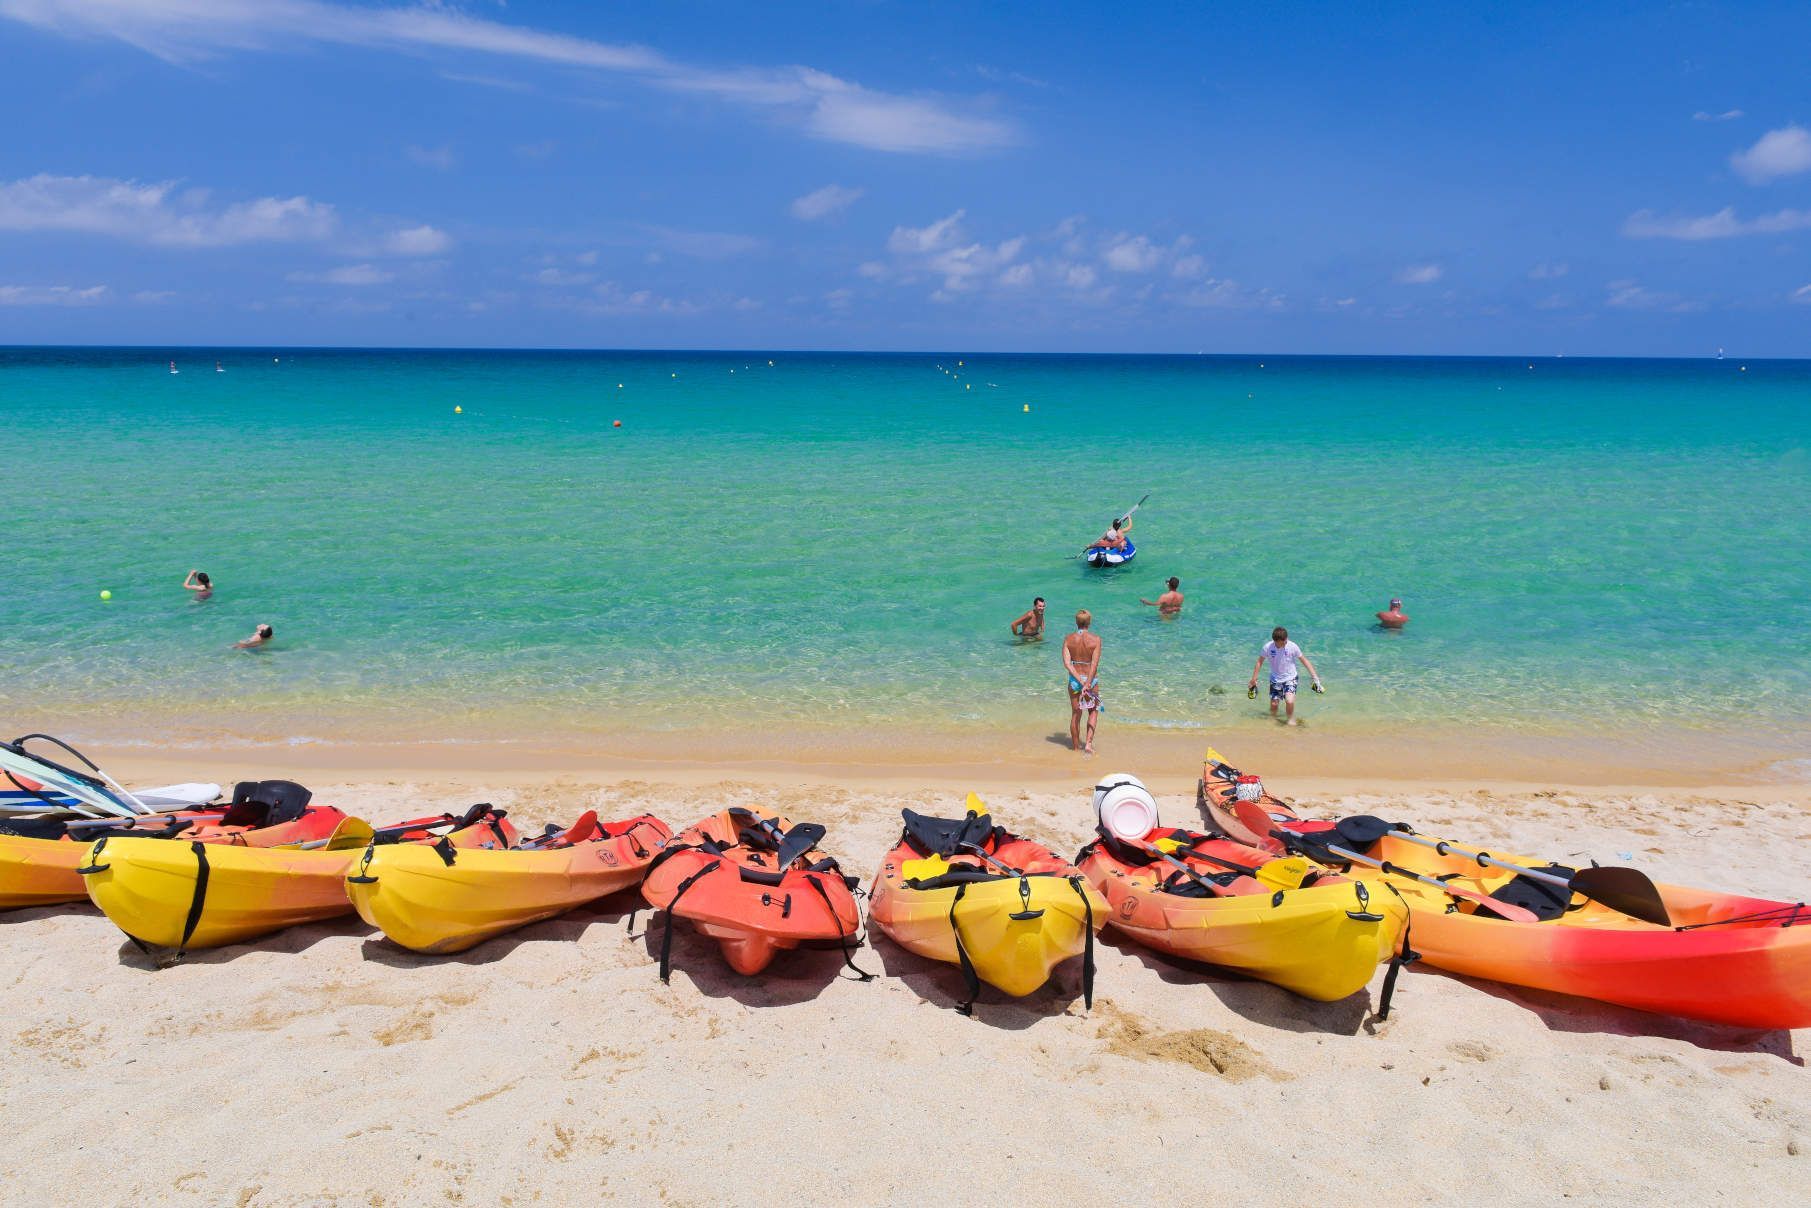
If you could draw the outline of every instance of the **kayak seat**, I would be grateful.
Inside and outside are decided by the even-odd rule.
[[[1178,871],[1172,874],[1158,885],[1158,889],[1162,892],[1188,898],[1203,899],[1210,896],[1209,891],[1196,880]],[[1228,887],[1241,875],[1228,871],[1219,873],[1204,872],[1199,875],[1205,880],[1223,888]]]
[[[966,845],[987,849],[1003,836],[1003,832],[993,825],[990,815],[970,811],[962,820],[930,818],[907,809],[901,811],[904,822],[904,838],[923,855],[940,855],[947,858],[958,853]]]
[[[923,879],[906,878],[903,883],[907,888],[923,891],[954,887],[960,885],[1001,879],[1002,874],[984,868],[966,867],[952,867],[943,873]]]
[[[63,838],[67,832],[66,824],[62,820],[43,818],[14,817],[0,819],[0,835],[8,835],[28,838],[54,840]]]
[[[293,821],[302,817],[312,797],[312,792],[298,783],[284,780],[255,781],[239,782],[235,787],[229,807],[218,823],[223,827],[263,828]]]
[[[1493,899],[1527,909],[1543,921],[1559,918],[1570,909],[1571,891],[1519,874],[1490,894]],[[1576,873],[1575,869],[1555,864],[1551,864],[1539,870],[1557,876],[1569,878]],[[1478,913],[1489,913],[1489,906],[1480,906]]]

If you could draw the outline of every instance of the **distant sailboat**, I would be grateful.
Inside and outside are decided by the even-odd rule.
[[[173,360],[169,362],[169,374],[175,374],[180,373],[175,363]]]
[[[216,364],[216,373],[223,373],[224,371],[221,362],[217,361]]]
[[[1720,361],[1725,359],[1725,353],[1723,348],[1719,347],[1717,351],[1716,359]]]

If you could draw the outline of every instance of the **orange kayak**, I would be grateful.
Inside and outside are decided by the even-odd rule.
[[[834,942],[841,944],[848,966],[866,980],[871,977],[852,963],[861,918],[852,892],[858,880],[843,875],[837,862],[816,847],[826,831],[819,824],[793,824],[781,816],[733,806],[698,823],[676,836],[656,858],[641,887],[649,904],[668,913],[660,958],[660,979],[669,978],[673,916],[689,920],[697,931],[718,941],[727,962],[738,972],[749,976],[764,969],[778,953],[807,943]]]
[[[1429,965],[1457,974],[1602,1001],[1651,1012],[1748,1028],[1787,1029],[1811,1027],[1811,905],[1785,901],[1636,880],[1656,892],[1666,925],[1636,917],[1566,888],[1491,864],[1502,861],[1564,880],[1618,870],[1574,868],[1534,857],[1479,853],[1475,849],[1368,818],[1364,827],[1301,818],[1292,808],[1268,796],[1261,802],[1275,828],[1305,840],[1304,853],[1326,843],[1435,878],[1472,897],[1456,897],[1400,876],[1386,876],[1411,908],[1411,945]],[[1202,780],[1202,795],[1217,823],[1237,838],[1277,849],[1277,842],[1241,821],[1232,786],[1211,763]],[[1475,897],[1502,900],[1535,913],[1535,922],[1499,918]]]

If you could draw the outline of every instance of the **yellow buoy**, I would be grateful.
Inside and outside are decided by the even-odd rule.
[[[461,405],[456,405],[454,410],[456,414],[462,414],[463,409]]]
[[[112,599],[112,594],[110,590],[102,590],[99,594],[101,600],[108,601]]]
[[[1023,405],[1023,411],[1028,414],[1031,410],[1031,409],[1028,403]]]

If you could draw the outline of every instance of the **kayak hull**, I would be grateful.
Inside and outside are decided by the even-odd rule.
[[[1560,917],[1536,922],[1516,922],[1476,912],[1478,906],[1404,877],[1385,877],[1403,895],[1411,910],[1412,944],[1427,965],[1467,977],[1586,998],[1663,1015],[1746,1028],[1789,1029],[1811,1027],[1811,906],[1668,884],[1656,885],[1673,927],[1640,921],[1576,894]],[[1488,896],[1502,890],[1517,874],[1483,866],[1453,850],[1448,856],[1398,836],[1386,835],[1361,852],[1436,877],[1449,877],[1453,887]],[[1236,836],[1252,837],[1231,809],[1231,788],[1204,782],[1204,798],[1214,819]],[[1281,828],[1309,835],[1330,830],[1332,823],[1300,818],[1284,803],[1268,797],[1263,803]],[[1498,853],[1497,858],[1526,867],[1546,867],[1544,859]]]
[[[1247,876],[1236,877],[1222,891],[1230,896],[1194,897],[1163,888],[1175,870],[1163,862],[1140,864],[1116,856],[1105,844],[1098,842],[1085,849],[1078,866],[1109,903],[1108,926],[1155,951],[1236,971],[1277,985],[1315,1001],[1339,1001],[1367,987],[1378,966],[1396,955],[1409,911],[1402,899],[1377,881],[1320,876],[1309,885],[1280,892]],[[1185,832],[1167,832],[1192,847],[1251,868],[1275,858],[1247,847]],[[1208,862],[1189,862],[1197,873],[1211,875],[1223,871]]]
[[[77,869],[82,863],[90,844],[63,839],[53,840],[0,835],[0,911],[86,900],[87,895]]]
[[[365,849],[346,872],[344,892],[360,917],[402,947],[429,954],[458,953],[513,930],[554,917],[637,884],[671,832],[658,818],[643,817],[605,825],[603,836],[552,850],[459,849],[449,863],[443,850],[419,844],[382,845]]]
[[[1083,552],[1088,566],[1099,568],[1106,568],[1122,565],[1131,562],[1136,554],[1136,547],[1129,539],[1122,549],[1091,548]]]
[[[900,946],[927,959],[959,965],[958,938],[979,980],[1014,997],[1026,996],[1045,986],[1058,966],[1084,954],[1091,933],[1105,926],[1108,906],[1101,894],[1072,866],[1035,843],[1010,836],[991,853],[1007,866],[1024,870],[1028,876],[997,875],[952,886],[919,888],[908,882],[907,867],[920,854],[904,841],[884,857],[869,908],[869,920]]]
[[[775,869],[773,852],[749,844],[743,836],[757,816],[783,835],[794,825],[781,816],[723,811],[678,834],[647,876],[641,891],[650,905],[689,922],[696,931],[716,941],[727,964],[741,975],[761,973],[780,953],[811,943],[855,944],[860,928],[860,914],[851,889],[832,859],[813,846],[782,870]]]

